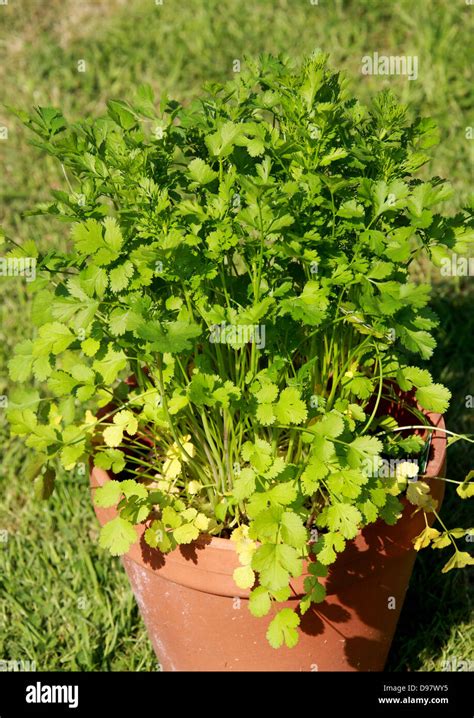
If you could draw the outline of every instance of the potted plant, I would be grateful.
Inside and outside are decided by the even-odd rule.
[[[470,530],[445,527],[438,514],[444,486],[446,431],[442,418],[451,394],[417,363],[432,356],[437,319],[428,306],[430,286],[412,281],[409,266],[461,249],[470,236],[467,215],[446,218],[433,210],[450,196],[450,186],[438,177],[424,182],[412,176],[429,159],[424,151],[437,143],[437,129],[430,119],[407,120],[406,111],[388,91],[378,94],[369,110],[349,95],[344,78],[328,69],[326,57],[317,53],[299,66],[285,58],[261,57],[226,85],[209,84],[206,95],[186,107],[163,96],[157,109],[150,87],[140,86],[136,102],[109,101],[107,116],[69,124],[56,109],[38,107],[32,116],[17,113],[37,135],[36,145],[61,161],[69,188],[35,210],[72,224],[69,250],[40,252],[29,241],[22,251],[35,255],[38,268],[32,314],[36,337],[21,343],[9,365],[11,379],[24,385],[10,394],[10,427],[36,454],[28,471],[41,495],[50,495],[56,474],[90,464],[95,508],[102,525],[99,544],[123,560],[159,659],[166,669],[382,670],[418,548],[453,548],[443,571],[474,563],[458,543]],[[473,495],[471,476],[456,489],[462,498]],[[32,374],[44,390],[27,388]]]

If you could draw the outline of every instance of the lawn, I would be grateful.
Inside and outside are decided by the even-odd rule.
[[[27,110],[36,105],[59,105],[69,118],[101,114],[109,97],[132,98],[135,86],[148,81],[159,95],[166,93],[184,102],[196,96],[203,81],[231,79],[235,61],[262,51],[300,56],[318,47],[330,53],[332,65],[345,71],[352,89],[364,100],[388,85],[410,106],[410,113],[434,116],[441,128],[441,143],[432,162],[422,173],[450,177],[456,190],[450,208],[454,212],[466,202],[472,175],[472,143],[465,129],[473,124],[469,49],[474,9],[462,0],[398,0],[321,0],[314,5],[308,0],[261,0],[250,4],[232,0],[163,0],[162,6],[151,0],[110,0],[88,4],[70,0],[12,0],[6,5],[0,4],[0,127],[7,127],[8,136],[1,140],[0,225],[19,242],[35,237],[42,246],[67,246],[67,227],[39,217],[25,217],[23,213],[48,197],[48,187],[64,188],[65,180],[57,166],[28,144],[26,132],[4,106],[16,106]],[[49,503],[38,502],[22,477],[27,455],[19,440],[11,440],[0,408],[0,477],[3,498],[0,516],[0,659],[35,660],[38,670],[157,670],[157,664],[119,561],[107,555],[96,546],[98,530],[88,496],[87,477],[76,474],[64,475]],[[472,619],[472,581],[466,572],[439,573],[445,557],[428,549],[418,559],[387,668],[392,671],[442,670],[444,660],[474,660],[474,631]],[[452,431],[473,432],[473,410],[466,407],[466,397],[474,393],[472,361],[473,297],[472,278],[443,280],[435,275],[434,307],[442,319],[439,346],[429,365],[435,377],[449,386],[454,396],[446,422]],[[30,334],[29,297],[24,281],[10,277],[0,282],[0,395],[8,395],[6,364],[16,343]],[[419,64],[417,80],[361,74],[361,58],[376,51],[388,55],[417,55]],[[460,481],[471,467],[465,446],[459,443],[451,448],[448,461],[449,476]],[[469,508],[456,502],[449,489],[442,513],[451,525],[468,526]],[[422,265],[417,272],[424,279],[432,274]]]

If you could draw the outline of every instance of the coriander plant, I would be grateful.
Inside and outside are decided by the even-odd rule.
[[[283,607],[271,621],[267,635],[272,646],[296,644],[299,615],[326,596],[319,579],[364,526],[380,519],[391,525],[401,516],[403,495],[419,511],[439,513],[423,476],[430,424],[424,411],[445,412],[451,393],[417,363],[432,356],[437,319],[428,306],[430,286],[413,282],[409,265],[461,249],[473,236],[468,213],[449,218],[434,212],[451,194],[450,186],[438,177],[426,182],[412,176],[428,159],[426,151],[438,142],[437,128],[431,119],[408,121],[406,111],[388,91],[379,94],[368,109],[350,95],[344,78],[328,69],[327,58],[318,53],[299,66],[286,58],[262,56],[226,85],[209,84],[203,97],[186,106],[164,97],[156,104],[150,86],[140,86],[136,102],[109,101],[107,116],[68,123],[57,109],[37,108],[32,115],[16,112],[36,135],[35,145],[61,162],[68,186],[35,210],[71,225],[69,250],[38,252],[31,241],[13,248],[11,256],[34,255],[38,269],[32,311],[34,337],[19,344],[9,366],[11,379],[24,385],[11,393],[9,415],[13,433],[23,436],[36,455],[28,471],[41,495],[49,495],[57,472],[74,470],[88,458],[115,477],[95,493],[98,506],[118,505],[118,516],[103,527],[99,542],[114,555],[125,553],[137,538],[133,525],[145,522],[147,544],[166,553],[205,534],[232,539],[242,565],[233,574],[238,587],[251,589],[249,607],[256,617],[290,596],[290,581],[309,566],[298,611]],[[440,522],[440,530],[427,527],[415,545],[455,548],[443,571],[474,562],[455,542],[470,530],[449,530]],[[461,498],[474,494],[471,475],[457,489]],[[395,405],[411,418],[401,425],[390,410]],[[38,389],[27,388],[32,374]],[[381,471],[388,461],[395,471]]]

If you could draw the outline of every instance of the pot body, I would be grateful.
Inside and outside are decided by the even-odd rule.
[[[248,610],[248,590],[238,589],[231,575],[239,563],[232,542],[224,538],[200,539],[192,544],[183,546],[166,555],[150,548],[144,541],[145,524],[136,527],[138,541],[122,559],[155,652],[162,668],[168,671],[379,671],[383,670],[405,596],[416,555],[411,541],[425,526],[422,511],[414,515],[412,506],[406,505],[402,516],[395,526],[387,526],[382,520],[367,526],[346,548],[331,568],[325,581],[327,596],[324,603],[313,605],[301,619],[298,645],[293,648],[274,649],[268,644],[265,634],[275,609],[266,617],[255,619]],[[445,476],[446,438],[442,432],[433,432],[430,457],[426,472],[428,477]],[[111,478],[106,472],[94,466],[91,472],[92,492]],[[295,609],[298,598],[303,592],[304,575],[291,583],[295,596],[284,605]],[[94,508],[101,525],[116,516],[115,508]],[[444,492],[444,482],[432,479],[431,494],[441,503]],[[444,430],[444,421],[440,415],[429,414],[432,424]]]

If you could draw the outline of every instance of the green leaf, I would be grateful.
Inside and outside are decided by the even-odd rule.
[[[166,530],[165,526],[162,521],[156,520],[152,522],[151,526],[146,529],[144,536],[147,543],[151,548],[157,548],[164,553],[166,553],[173,549],[176,545],[173,541],[171,535]]]
[[[242,126],[229,121],[227,121],[214,133],[205,138],[206,143],[211,153],[218,157],[225,157],[231,153],[237,141],[243,137],[243,133]]]
[[[428,359],[432,356],[436,343],[432,336],[428,332],[423,330],[419,331],[413,330],[406,327],[397,326],[398,334],[402,343],[406,348],[415,353],[419,353],[423,359]]]
[[[112,448],[119,446],[122,440],[124,431],[126,431],[129,435],[133,435],[137,432],[138,424],[137,419],[131,411],[123,410],[114,415],[113,420],[113,424],[106,427],[103,432],[103,435],[106,445]]]
[[[51,353],[57,355],[63,352],[75,341],[75,337],[71,332],[68,327],[58,322],[53,322],[42,325],[39,330],[39,337],[34,341],[33,352],[33,356],[40,356]]]
[[[301,424],[307,417],[307,411],[305,403],[301,400],[300,393],[295,387],[287,387],[281,392],[280,397],[277,403],[274,407],[274,410],[277,421],[284,425],[289,424]]]
[[[273,544],[264,544],[258,548],[253,557],[252,562],[252,568],[259,573],[259,579],[261,584],[270,590],[278,590],[286,586],[289,580],[290,575],[295,577],[301,574],[302,564],[297,552],[293,547],[289,546]]]
[[[92,338],[88,338],[81,343],[82,350],[87,357],[92,357],[96,354],[100,347],[100,342]]]
[[[275,423],[276,417],[273,404],[258,404],[256,412],[256,418],[258,422],[264,426],[269,426]]]
[[[269,613],[271,606],[271,600],[269,592],[263,587],[259,586],[251,591],[249,598],[249,609],[253,616],[258,617],[263,617]]]
[[[69,395],[78,383],[74,378],[62,371],[54,371],[48,381],[48,388],[57,396],[62,396]]]
[[[397,373],[397,383],[403,391],[410,391],[414,385],[418,388],[427,386],[432,384],[432,378],[430,374],[427,370],[418,368],[418,367],[409,366],[409,367],[400,368]]]
[[[115,449],[107,449],[107,450],[95,453],[94,456],[94,464],[98,467],[107,470],[111,469],[115,473],[121,472],[125,467],[125,457],[122,451]]]
[[[418,388],[415,395],[417,400],[424,409],[440,413],[445,413],[449,406],[449,402],[451,398],[451,392],[443,385],[434,383],[426,386],[422,386]]]
[[[269,383],[264,383],[261,387],[255,394],[257,401],[262,404],[270,404],[275,401],[278,395],[278,388],[275,384]]]
[[[134,114],[127,106],[125,102],[118,100],[107,100],[108,113],[111,118],[125,130],[129,130],[137,125],[137,120]]]
[[[249,527],[249,538],[276,543],[280,526],[281,517],[283,512],[281,506],[273,506],[259,512]]]
[[[278,648],[284,644],[289,648],[294,647],[298,642],[298,633],[297,628],[300,623],[300,618],[291,608],[284,608],[278,612],[271,622],[266,635],[270,645],[274,648]]]
[[[258,473],[264,473],[269,467],[272,462],[271,454],[272,452],[271,446],[266,441],[257,438],[255,443],[248,441],[244,443],[241,452],[243,460],[249,462]]]
[[[151,321],[141,325],[137,330],[137,335],[149,341],[151,350],[163,353],[177,353],[185,350],[189,350],[192,346],[192,340],[201,335],[201,329],[199,325],[184,321],[166,322],[160,323]]]
[[[96,359],[93,363],[94,370],[100,373],[105,384],[108,385],[112,384],[115,380],[120,371],[122,371],[127,365],[127,360],[126,356],[122,350],[117,351],[110,347],[109,346],[107,353],[103,359]]]
[[[342,417],[335,412],[329,412],[323,416],[321,420],[316,423],[312,426],[314,433],[321,437],[332,438],[336,438],[344,431],[344,422]]]
[[[353,199],[351,199],[341,204],[337,213],[338,216],[346,218],[360,218],[364,216],[364,207]]]
[[[292,511],[286,511],[282,514],[280,522],[281,539],[287,544],[296,548],[303,548],[305,545],[308,537],[306,529],[300,517]]]
[[[33,342],[30,340],[24,340],[15,347],[15,356],[8,361],[9,376],[14,381],[22,382],[28,380],[32,373],[33,355]]]
[[[200,158],[196,158],[190,162],[188,166],[188,171],[192,179],[200,185],[206,185],[213,181],[218,175],[215,171]]]
[[[133,275],[134,269],[133,264],[127,260],[122,264],[110,270],[110,287],[112,291],[116,293],[121,291],[127,287],[130,279]]]
[[[374,457],[382,453],[383,447],[382,441],[373,436],[367,436],[359,436],[352,440],[349,445],[348,460],[351,464],[351,460],[355,460],[355,465],[359,465],[357,464],[366,457]]]
[[[362,517],[358,509],[351,505],[346,503],[337,503],[330,506],[322,512],[320,519],[321,525],[327,525],[331,532],[338,532],[346,539],[352,539],[359,533],[359,526],[362,520]]]
[[[136,328],[140,321],[140,317],[136,315],[138,322],[134,322],[134,314],[130,308],[117,307],[109,314],[109,329],[114,336],[121,336],[128,330]]]
[[[131,545],[137,541],[137,535],[133,526],[130,522],[125,520],[120,517],[117,517],[104,525],[101,530],[99,540],[99,545],[103,548],[108,549],[112,556],[124,555],[130,549]]]
[[[319,164],[323,167],[328,165],[335,161],[345,158],[349,153],[343,148],[339,147],[332,150],[321,159]]]
[[[52,494],[54,490],[55,482],[55,472],[51,469],[47,469],[44,473],[37,476],[34,480],[34,493],[36,498],[40,500],[47,500]]]
[[[338,553],[343,551],[345,547],[345,539],[340,533],[334,532],[328,532],[319,538],[315,546],[315,550],[317,554],[318,561],[324,565],[329,565],[335,562]]]
[[[319,486],[320,480],[327,476],[329,470],[327,464],[323,461],[316,457],[312,456],[303,473],[301,476],[301,483],[306,494],[311,495],[316,491]]]
[[[123,239],[121,231],[116,219],[112,217],[106,217],[103,222],[104,228],[103,245],[95,255],[94,259],[97,265],[101,266],[110,264],[118,258],[123,244]]]
[[[363,376],[355,376],[345,383],[344,384],[345,388],[349,389],[354,395],[361,399],[365,399],[369,398],[372,394],[374,389],[374,385],[372,381],[367,377]]]
[[[94,219],[89,219],[81,224],[76,224],[72,226],[71,234],[75,247],[80,254],[87,255],[93,255],[103,246],[102,229],[101,223]]]
[[[105,507],[116,506],[119,502],[122,496],[123,491],[122,490],[121,482],[113,480],[110,480],[96,490],[94,497],[94,502],[97,507]]]
[[[256,481],[255,472],[248,467],[241,470],[241,471],[234,483],[233,494],[237,501],[239,502],[251,496],[255,490]]]

